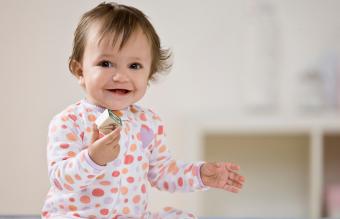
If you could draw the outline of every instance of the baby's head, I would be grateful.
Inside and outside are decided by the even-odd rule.
[[[170,52],[161,48],[160,40],[152,25],[141,11],[133,7],[112,3],[102,3],[93,9],[85,13],[82,17],[75,32],[73,51],[69,61],[69,69],[78,79],[79,83],[83,86],[86,92],[88,100],[97,105],[114,110],[122,109],[136,102],[144,96],[149,80],[155,79],[156,74],[168,70],[170,66],[169,62]]]
[[[89,31],[95,25],[99,26],[99,32],[97,33],[100,41],[104,36],[109,35],[113,36],[113,43],[117,42],[119,37],[122,37],[119,47],[122,48],[131,35],[133,33],[139,28],[141,29],[148,39],[151,46],[152,59],[149,79],[151,80],[155,79],[155,74],[167,71],[171,67],[171,63],[168,62],[171,55],[169,50],[161,48],[160,39],[153,26],[149,21],[145,14],[136,8],[112,2],[108,3],[103,2],[93,9],[85,13],[82,17],[77,27],[74,35],[73,50],[69,60],[69,68],[71,73],[75,74],[71,64],[73,60],[81,63],[83,56]]]

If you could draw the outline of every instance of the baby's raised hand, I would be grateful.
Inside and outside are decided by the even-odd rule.
[[[237,173],[237,172],[240,168],[239,166],[231,163],[223,162],[207,162],[202,165],[200,169],[201,178],[204,185],[215,188],[223,189],[232,192],[236,193],[240,191],[242,189],[245,178]]]
[[[116,159],[119,154],[120,150],[119,141],[121,128],[117,127],[112,131],[106,135],[102,135],[99,131],[96,125],[97,124],[93,124],[93,131],[92,136],[91,143],[88,148],[88,152],[90,157],[96,164],[101,165],[103,166],[112,161]]]

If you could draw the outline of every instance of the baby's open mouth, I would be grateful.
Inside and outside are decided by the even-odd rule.
[[[124,89],[107,89],[111,92],[113,92],[113,93],[122,95],[123,94],[127,94],[131,91],[130,90]]]

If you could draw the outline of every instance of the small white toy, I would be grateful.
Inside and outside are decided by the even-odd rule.
[[[109,133],[116,128],[123,125],[121,119],[110,110],[108,109],[106,109],[96,120],[95,122],[100,132],[104,134],[108,134]]]

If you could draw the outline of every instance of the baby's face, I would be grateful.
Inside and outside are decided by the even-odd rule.
[[[141,99],[144,95],[147,88],[152,59],[150,42],[142,31],[138,30],[131,35],[129,39],[121,50],[119,50],[120,38],[112,48],[112,36],[110,35],[104,37],[99,45],[98,40],[97,32],[89,33],[83,57],[82,63],[80,63],[83,77],[79,77],[79,82],[85,89],[87,99],[94,104],[113,110],[120,110],[125,108]]]

